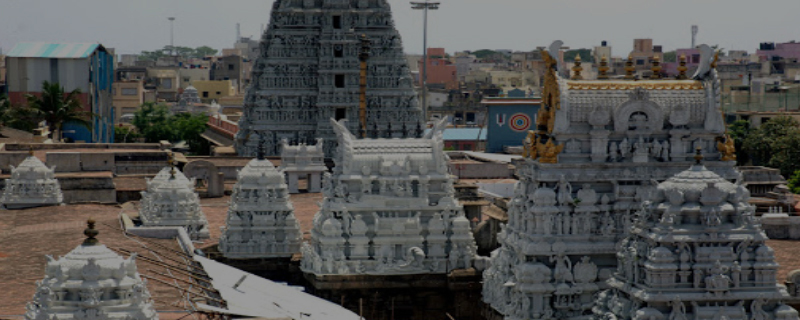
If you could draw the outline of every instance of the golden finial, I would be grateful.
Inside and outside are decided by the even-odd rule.
[[[694,157],[695,160],[697,165],[701,165],[704,158],[704,157],[702,154],[702,147],[698,146],[696,148],[696,154]]]
[[[719,51],[716,51],[714,57],[714,58],[710,66],[712,69],[716,69],[718,61],[719,61]]]
[[[581,58],[579,54],[576,54],[576,56],[574,60],[574,65],[572,69],[573,70],[574,74],[571,78],[571,80],[581,80],[583,79],[580,73],[583,69],[581,66],[581,62],[582,62]]]
[[[95,220],[91,218],[90,217],[87,221],[87,228],[86,228],[83,233],[88,238],[84,240],[83,245],[86,246],[93,246],[98,244],[99,242],[95,237],[99,234],[98,230],[94,229],[95,225]]]
[[[660,59],[658,55],[655,55],[652,60],[652,66],[651,68],[652,74],[650,78],[654,80],[661,79],[661,72],[662,68],[660,65]]]
[[[597,79],[600,80],[604,80],[609,79],[607,72],[610,68],[607,65],[607,58],[604,54],[601,58],[598,70],[599,73]]]
[[[167,163],[170,167],[174,166],[174,152],[170,152],[168,155],[168,159]]]
[[[684,80],[688,79],[686,72],[688,69],[686,66],[686,58],[685,54],[682,54],[679,59],[680,59],[680,64],[678,68],[677,69],[679,72],[678,76],[675,78],[679,80]]]
[[[625,68],[626,74],[625,79],[628,80],[635,80],[635,74],[634,76],[635,68],[633,64],[633,58],[630,54],[625,64]]]
[[[34,151],[32,147],[29,147],[29,156],[34,156]]]

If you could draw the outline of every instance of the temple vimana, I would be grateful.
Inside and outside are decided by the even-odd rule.
[[[540,51],[547,72],[541,75],[540,102],[529,130],[520,130],[519,152],[497,153],[447,151],[448,119],[426,122],[387,0],[276,0],[260,45],[235,138],[236,156],[186,156],[159,144],[133,144],[63,148],[52,144],[2,145],[3,176],[0,270],[0,318],[35,320],[168,319],[259,319],[655,320],[798,320],[800,267],[793,265],[793,241],[771,239],[776,232],[769,219],[790,219],[771,206],[766,214],[759,207],[764,184],[751,184],[754,168],[736,167],[737,152],[723,115],[717,52],[703,44],[696,71],[689,73],[682,64],[677,77],[661,78],[657,59],[649,79],[636,78],[632,58],[626,60],[625,76],[609,77],[606,57],[598,62],[596,77],[586,77],[580,58],[568,65],[564,60],[561,40]],[[506,172],[506,176],[475,178],[492,170]]]

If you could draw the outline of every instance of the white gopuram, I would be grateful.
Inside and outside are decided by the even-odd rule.
[[[31,154],[21,163],[17,167],[11,166],[11,178],[5,180],[5,188],[0,201],[7,209],[18,209],[43,206],[58,205],[63,202],[63,195],[58,180],[54,178],[55,166],[48,168],[43,162],[33,155],[31,150]]]
[[[44,280],[37,281],[37,289],[32,301],[26,305],[25,320],[50,320],[54,319],[67,320],[94,320],[98,319],[119,320],[157,320],[158,316],[153,306],[146,284],[138,274],[135,262],[136,253],[126,260],[98,242],[95,238],[99,232],[94,229],[94,220],[89,220],[88,227],[83,233],[88,237],[84,242],[66,255],[57,260],[48,254]]]
[[[294,146],[290,146],[287,139],[282,139],[281,144],[281,170],[286,176],[290,193],[299,193],[299,178],[304,177],[307,182],[307,192],[314,193],[320,192],[321,188],[321,177],[323,172],[328,171],[324,161],[324,139],[318,138],[315,146],[309,146],[304,143]]]
[[[209,238],[208,223],[204,214],[201,209],[199,197],[193,189],[194,183],[173,167],[170,167],[169,179],[163,180],[158,176],[152,180],[148,181],[148,191],[143,191],[139,209],[139,216],[143,227],[184,227],[192,239],[204,239]]]
[[[301,268],[304,272],[319,275],[350,275],[359,274],[386,275],[444,273],[454,269],[470,268],[475,257],[476,248],[470,228],[462,207],[454,197],[453,176],[448,172],[447,157],[443,150],[442,133],[444,129],[443,120],[423,138],[401,139],[356,139],[341,122],[331,121],[338,138],[338,147],[333,175],[325,174],[323,185],[324,198],[320,211],[314,216],[310,244],[304,244]]]
[[[713,65],[713,50],[703,45],[703,62],[693,79],[603,80],[580,80],[580,66],[570,80],[558,74],[562,61],[556,61],[561,44],[557,42],[543,56],[548,67],[542,93],[543,102],[538,114],[535,131],[530,131],[525,143],[525,159],[516,165],[519,180],[508,208],[509,222],[497,236],[501,247],[492,253],[491,267],[484,272],[483,300],[501,317],[508,319],[578,319],[591,313],[595,294],[608,287],[606,282],[617,268],[616,245],[630,230],[634,214],[655,189],[657,184],[689,167],[696,147],[700,147],[707,161],[705,167],[726,179],[734,179],[739,175],[734,169],[732,141],[726,134],[720,103],[720,83]],[[630,78],[633,78],[633,66],[629,64]]]
[[[650,201],[645,201],[628,236],[620,242],[617,254],[618,268],[608,283],[611,289],[599,293],[594,310],[597,319],[686,319],[709,320],[721,319],[742,320],[759,319],[798,320],[798,312],[780,302],[789,297],[784,286],[777,284],[776,273],[778,268],[773,250],[765,244],[767,237],[754,214],[756,208],[749,204],[750,192],[742,185],[732,183],[709,170],[701,164],[702,157],[698,148],[697,164],[658,185]]]
[[[219,242],[219,248],[225,258],[234,259],[287,258],[299,252],[302,236],[299,226],[294,214],[294,208],[289,198],[289,193],[283,176],[264,155],[263,148],[259,153],[258,158],[251,161],[239,172],[237,182],[234,186],[225,226],[222,231],[222,235]]]

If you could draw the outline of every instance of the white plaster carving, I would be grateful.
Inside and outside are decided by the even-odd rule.
[[[11,172],[11,177],[5,180],[5,188],[0,199],[0,204],[10,209],[26,208],[61,204],[63,201],[63,195],[58,180],[54,178],[55,166],[51,168],[46,167],[44,163],[35,156],[30,155],[17,166],[10,166]]]

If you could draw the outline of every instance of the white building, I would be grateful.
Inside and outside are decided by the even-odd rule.
[[[476,248],[469,225],[462,207],[454,197],[453,177],[448,171],[448,157],[444,154],[442,135],[445,121],[440,121],[435,129],[420,139],[356,139],[342,123],[331,120],[338,138],[338,148],[333,175],[326,174],[323,183],[324,200],[320,210],[314,217],[310,243],[303,247],[302,271],[316,275],[335,274],[341,275],[360,274],[390,275],[403,274],[443,273],[455,269],[470,268],[475,257]]]
[[[270,258],[288,258],[299,252],[302,235],[297,221],[294,214],[294,208],[289,198],[289,193],[283,176],[273,165],[270,161],[263,158],[263,151],[258,158],[251,161],[239,172],[237,182],[234,186],[225,226],[219,244],[220,251],[226,258],[237,259]]]
[[[0,202],[5,208],[14,209],[53,205],[60,205],[63,201],[63,194],[58,181],[54,176],[55,166],[49,168],[32,153],[21,163],[17,167],[11,166],[11,177],[5,180],[5,187]]]
[[[87,238],[84,242],[66,255],[57,260],[48,254],[44,280],[37,281],[37,289],[33,299],[26,307],[25,320],[59,319],[64,320],[93,320],[97,319],[122,320],[136,319],[143,320],[157,320],[158,316],[153,306],[146,284],[139,275],[135,261],[136,253],[126,260],[98,242],[95,238],[99,233],[94,228],[94,220],[89,220],[88,227],[84,232]]]
[[[164,176],[161,172],[152,180],[148,182],[148,191],[143,191],[139,209],[139,216],[143,226],[148,227],[154,226],[161,227],[184,227],[192,239],[204,239],[209,237],[208,222],[200,207],[199,195],[194,190],[194,179],[190,180],[172,166],[168,179],[164,180]]]

